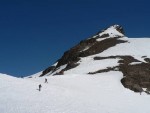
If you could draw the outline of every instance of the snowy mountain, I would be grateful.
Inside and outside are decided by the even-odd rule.
[[[30,76],[25,78],[17,78],[4,74],[0,74],[0,113],[150,113],[150,107],[149,109],[150,99],[149,91],[150,89],[150,54],[149,50],[150,48],[149,41],[150,43],[150,38],[129,38],[125,36],[124,31],[122,27],[118,25],[113,25],[106,29],[99,32],[92,37],[84,40],[69,50],[65,52],[63,56],[53,65],[43,71]],[[39,87],[40,83],[42,86],[41,91],[39,91]],[[43,83],[47,77],[48,83]]]
[[[146,92],[149,93],[150,87],[150,54],[149,50],[150,48],[149,41],[150,43],[150,38],[129,38],[125,36],[124,31],[122,27],[118,25],[113,25],[106,29],[99,32],[95,35],[92,37],[82,41],[78,44],[69,50],[65,52],[63,56],[57,61],[57,63],[43,71],[39,76],[44,76],[68,74],[88,74],[93,75],[111,71],[117,71],[122,72],[123,76],[124,76],[121,80],[121,82],[124,86],[125,87],[130,89],[136,92],[144,92],[143,88],[146,88]]]

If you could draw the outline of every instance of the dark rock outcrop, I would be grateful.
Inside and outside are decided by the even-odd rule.
[[[49,67],[43,71],[41,75],[39,76],[41,77],[50,72],[54,70],[55,68],[55,66],[51,66]]]
[[[118,61],[119,65],[120,66],[110,67],[106,69],[100,70],[99,70],[95,72],[90,72],[87,74],[93,74],[106,72],[113,71],[120,71],[122,72],[124,77],[123,78],[121,81],[121,82],[125,88],[129,88],[129,89],[134,91],[137,92],[143,92],[143,89],[141,88],[145,88],[148,90],[145,92],[149,94],[150,84],[150,63],[149,63],[142,62],[136,59],[131,56],[109,56],[107,57],[94,57],[94,60],[112,59],[121,59]],[[134,62],[136,62],[139,64],[132,64],[132,65],[130,64]],[[148,58],[147,62],[150,60]]]
[[[125,34],[124,31],[123,27],[118,25],[114,25],[117,31],[118,31],[123,34]]]
[[[69,50],[65,52],[63,56],[62,55],[61,60],[60,58],[56,67],[58,67],[62,65],[67,64],[70,62],[77,62],[81,59],[79,57],[83,50],[89,47],[90,47],[96,43],[96,39],[95,38],[91,38],[91,39],[81,41],[80,43]]]
[[[125,87],[130,89],[136,92],[140,92],[142,91],[138,89],[144,88],[150,89],[150,64],[148,63],[139,63],[141,64],[129,65],[122,65],[120,66],[120,70],[121,70],[124,76],[124,77],[121,81],[124,86]],[[136,84],[136,88],[135,86]],[[138,85],[138,88],[137,87]]]
[[[107,72],[112,71],[118,71],[118,67],[117,66],[115,67],[108,67],[105,69],[99,70],[94,72],[90,72],[87,74],[94,74]]]
[[[123,40],[118,40],[120,39],[116,37],[112,38],[110,38],[100,41],[95,42],[95,44],[89,48],[89,49],[84,51],[80,53],[79,57],[84,57],[96,54],[100,53],[106,50],[111,47],[116,46],[118,44],[128,42]]]
[[[109,37],[109,34],[108,33],[106,34],[101,35],[101,38]]]
[[[73,62],[69,62],[65,68],[65,69],[62,70],[66,71],[70,69],[77,67],[79,64],[80,63]]]

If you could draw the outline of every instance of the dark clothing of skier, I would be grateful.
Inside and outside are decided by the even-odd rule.
[[[42,85],[40,83],[39,87],[39,91],[41,91],[41,89]]]
[[[47,79],[45,77],[45,83],[48,83]]]

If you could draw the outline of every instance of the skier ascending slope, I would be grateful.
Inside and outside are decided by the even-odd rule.
[[[41,91],[41,89],[42,85],[40,83],[39,87],[39,91]]]
[[[45,83],[48,83],[47,79],[45,77]]]

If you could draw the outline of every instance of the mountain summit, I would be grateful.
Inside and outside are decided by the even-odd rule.
[[[106,35],[106,34],[110,36],[111,37],[120,36],[124,36],[124,31],[122,26],[116,24],[116,25],[111,26],[108,28],[99,32],[98,33],[99,36]]]
[[[52,66],[46,69],[39,75],[40,77],[44,76],[57,75],[63,75],[71,73],[78,74],[85,74],[94,75],[108,72],[112,71],[121,72],[123,75],[121,82],[122,83],[124,87],[128,88],[136,92],[144,92],[142,91],[149,93],[150,89],[150,55],[149,51],[150,47],[149,45],[150,39],[146,38],[140,38],[142,39],[134,38],[129,38],[125,36],[124,31],[122,26],[118,25],[113,25],[99,32],[95,35],[90,38],[80,41],[80,43],[73,47],[69,50],[65,52],[63,56]],[[146,87],[146,90],[142,90],[145,89]]]

